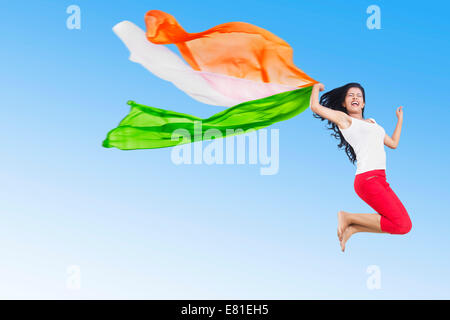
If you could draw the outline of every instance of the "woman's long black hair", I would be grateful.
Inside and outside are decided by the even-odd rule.
[[[341,111],[348,114],[347,110],[342,105],[345,100],[347,93],[350,88],[355,87],[361,89],[363,96],[363,100],[365,104],[365,92],[363,87],[358,83],[349,83],[345,85],[334,89],[328,92],[324,93],[321,97],[319,103],[323,106],[335,110]],[[345,148],[345,151],[351,162],[354,164],[356,160],[356,155],[353,149],[350,144],[346,141],[338,127],[338,126],[329,120],[324,118],[317,114],[313,112],[313,116],[322,120],[328,120],[329,129],[334,132],[330,134],[340,141],[338,148]],[[362,110],[362,116],[364,119],[364,114],[365,106]]]

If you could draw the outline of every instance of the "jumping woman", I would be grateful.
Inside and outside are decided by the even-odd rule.
[[[358,232],[365,232],[399,234],[406,234],[411,230],[412,226],[409,215],[402,203],[390,187],[386,180],[386,157],[384,145],[394,149],[398,146],[403,120],[403,112],[402,107],[397,108],[396,113],[398,121],[392,137],[386,134],[384,129],[372,118],[364,119],[365,93],[364,89],[359,83],[350,83],[323,94],[319,101],[319,91],[324,91],[324,85],[319,83],[314,85],[311,96],[311,102],[310,106],[314,117],[328,120],[329,129],[334,131],[333,136],[340,140],[339,148],[345,147],[346,152],[351,162],[357,162],[354,187],[358,196],[378,213],[351,213],[344,211],[338,211],[338,224],[337,233],[342,251],[345,251],[345,244],[352,235]]]

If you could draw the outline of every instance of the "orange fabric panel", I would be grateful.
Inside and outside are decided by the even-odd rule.
[[[172,15],[159,10],[152,10],[147,12],[145,18],[147,39],[155,44],[176,44],[186,62],[195,70],[224,74],[229,76],[268,83],[275,83],[299,87],[305,87],[310,86],[317,82],[293,64],[293,50],[289,44],[269,31],[251,24],[243,22],[231,22],[218,25],[208,30],[197,33],[189,33],[184,30]]]

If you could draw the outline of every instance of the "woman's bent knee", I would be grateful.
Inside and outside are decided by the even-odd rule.
[[[412,223],[410,219],[408,218],[407,220],[403,221],[402,222],[402,223],[397,224],[395,230],[394,234],[406,234],[410,232],[412,228]]]

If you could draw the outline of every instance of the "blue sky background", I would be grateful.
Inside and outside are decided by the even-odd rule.
[[[450,213],[448,127],[450,111],[446,91],[449,86],[448,2],[440,1],[382,1],[190,1],[1,1],[0,26],[3,30],[0,57],[1,118],[0,139],[0,298],[5,299],[414,299],[450,299]],[[280,167],[277,175],[260,176],[260,165],[174,165],[170,159],[171,149],[121,151],[100,146],[106,135],[128,112],[127,100],[206,117],[224,109],[197,102],[137,64],[128,61],[129,51],[110,29],[117,23],[126,19],[144,28],[144,14],[153,8],[171,13],[188,32],[199,32],[225,22],[244,21],[266,28],[288,42],[294,49],[294,63],[312,77],[324,83],[328,90],[349,82],[360,82],[366,89],[366,118],[373,117],[391,135],[396,125],[395,108],[404,105],[404,124],[398,149],[387,149],[387,180],[410,214],[414,227],[408,235],[355,234],[343,254],[336,235],[337,210],[364,213],[374,211],[357,196],[353,188],[355,169],[321,120],[313,118],[310,108],[295,118],[272,126],[280,130]],[[81,30],[66,29],[67,7],[73,3],[81,7]],[[381,8],[381,30],[366,29],[367,7],[373,3]],[[366,268],[376,264],[381,270],[381,289],[368,290]],[[67,289],[68,266],[79,265],[81,272],[81,289]]]

